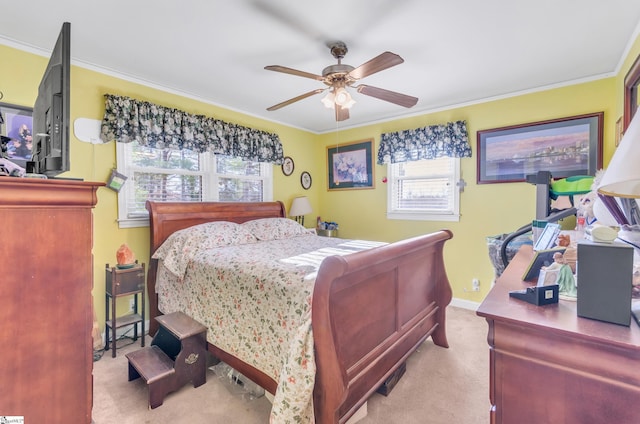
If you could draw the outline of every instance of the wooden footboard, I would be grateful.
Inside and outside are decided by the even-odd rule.
[[[453,296],[443,263],[443,245],[453,234],[444,230],[435,233],[406,240],[375,249],[346,256],[327,257],[320,267],[314,291],[312,315],[317,370],[314,397],[316,423],[345,423],[391,373],[430,335],[438,346],[448,347],[445,330],[445,310]]]

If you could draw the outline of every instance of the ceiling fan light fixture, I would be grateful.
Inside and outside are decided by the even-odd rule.
[[[345,88],[341,87],[336,90],[335,95],[335,103],[339,105],[344,108],[350,108],[355,102],[348,91]]]
[[[350,95],[351,94],[347,93],[349,97],[348,101],[343,104],[342,107],[348,109],[352,107],[356,102]]]
[[[333,92],[329,91],[321,100],[325,107],[329,109],[333,109],[334,108],[335,96]]]
[[[398,55],[388,51],[384,52],[355,68],[350,65],[340,63],[348,51],[344,42],[336,42],[329,45],[332,54],[338,63],[325,67],[320,75],[277,65],[265,66],[266,70],[274,71],[311,79],[324,83],[328,87],[323,89],[319,88],[279,103],[267,108],[270,112],[328,90],[330,91],[320,100],[324,106],[335,111],[336,121],[341,121],[349,119],[349,110],[356,102],[347,90],[349,87],[355,89],[361,94],[409,108],[414,106],[418,102],[418,98],[376,87],[361,84],[356,86],[352,85],[363,78],[394,66],[401,64],[405,61]]]

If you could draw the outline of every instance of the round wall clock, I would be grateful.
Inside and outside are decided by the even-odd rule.
[[[285,176],[288,176],[292,174],[294,170],[294,162],[292,158],[287,156],[288,157],[284,157],[282,167],[282,171]]]
[[[301,183],[302,187],[306,190],[310,188],[312,184],[312,179],[309,173],[305,171],[301,173]]]

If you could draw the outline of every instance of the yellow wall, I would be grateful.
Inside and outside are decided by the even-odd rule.
[[[637,41],[619,75],[607,79],[469,106],[322,135],[313,134],[228,110],[170,93],[74,66],[72,72],[71,123],[78,117],[101,119],[104,109],[103,93],[124,95],[209,116],[279,134],[285,153],[296,161],[293,176],[285,177],[279,167],[274,167],[274,199],[283,201],[288,208],[293,197],[304,194],[310,197],[314,212],[308,217],[307,226],[312,226],[316,214],[339,223],[341,237],[365,238],[393,241],[442,228],[451,228],[455,238],[446,247],[445,258],[455,297],[475,302],[482,301],[494,276],[485,241],[486,236],[512,231],[530,221],[535,213],[535,187],[526,183],[476,185],[476,134],[478,130],[600,111],[605,111],[605,164],[612,154],[615,121],[622,113],[622,78],[640,50],[640,41]],[[386,166],[375,166],[375,189],[327,192],[326,147],[373,137],[377,149],[381,133],[459,120],[466,119],[474,157],[462,159],[462,176],[468,184],[461,198],[461,222],[431,222],[386,220],[386,186],[381,180],[386,174]],[[98,190],[98,204],[94,212],[94,304],[102,328],[104,324],[104,263],[115,263],[115,253],[120,244],[127,242],[141,262],[148,263],[148,228],[118,229],[116,193],[104,187]],[[0,58],[13,65],[0,67],[0,89],[4,94],[3,102],[32,107],[47,59],[42,57],[0,45]],[[94,145],[80,142],[71,134],[71,171],[65,175],[96,181],[106,181],[115,163],[115,144]],[[311,189],[305,192],[300,185],[301,171],[309,171],[314,181]],[[473,277],[481,280],[481,292],[468,292]]]
[[[340,224],[340,235],[348,238],[365,235],[377,239],[392,241],[446,227],[453,231],[455,237],[447,245],[445,253],[449,278],[454,288],[454,297],[475,301],[480,301],[489,289],[493,276],[493,268],[489,259],[485,236],[511,232],[528,223],[535,217],[535,186],[527,183],[489,184],[476,185],[476,132],[480,130],[601,111],[605,112],[605,144],[611,143],[615,121],[615,78],[608,78],[593,82],[474,105],[417,117],[389,122],[342,132],[338,136],[345,142],[374,137],[377,151],[381,133],[436,124],[463,119],[467,121],[470,142],[473,150],[473,157],[461,159],[462,176],[467,185],[461,196],[461,217],[459,222],[433,222],[386,220],[386,186],[381,180],[386,174],[386,166],[375,166],[376,183],[374,190],[342,191],[326,191],[326,180],[320,198],[320,203],[324,205],[323,214]],[[327,154],[321,149],[335,146],[335,135],[325,135],[321,141],[318,154]],[[481,280],[481,292],[469,292],[473,277]]]
[[[315,211],[320,209],[315,193],[318,189],[316,184],[307,192],[300,187],[300,173],[305,170],[316,176],[321,174],[323,166],[311,152],[317,136],[306,132],[231,111],[85,69],[73,66],[71,77],[71,124],[77,117],[101,119],[104,112],[104,93],[123,95],[225,120],[258,129],[279,134],[285,154],[295,158],[295,170],[293,176],[285,177],[278,166],[274,168],[274,200],[283,200],[287,208],[294,196],[308,194]],[[117,222],[117,193],[103,187],[98,190],[98,203],[94,211],[94,305],[102,329],[104,325],[105,264],[115,264],[115,251],[123,243],[127,243],[135,253],[140,262],[149,263],[149,228],[119,229]],[[5,46],[0,45],[0,56],[4,62],[13,65],[0,67],[0,90],[5,95],[1,102],[32,107],[37,94],[37,89],[48,59]],[[106,181],[116,163],[115,143],[93,145],[79,141],[71,130],[71,170],[62,176],[83,178],[88,181]],[[125,299],[118,304],[120,312],[129,308]]]

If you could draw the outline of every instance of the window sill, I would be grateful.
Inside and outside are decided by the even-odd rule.
[[[395,220],[405,220],[428,221],[438,221],[459,222],[460,218],[460,214],[432,214],[421,212],[395,212],[391,213],[387,213],[387,218]]]
[[[129,228],[148,227],[149,225],[149,219],[147,218],[137,218],[135,219],[130,219],[118,220],[118,224],[121,229],[125,228]]]

